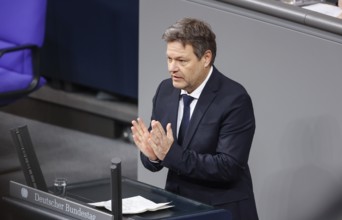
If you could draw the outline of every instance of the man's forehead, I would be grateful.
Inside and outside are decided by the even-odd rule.
[[[167,44],[167,49],[166,53],[169,55],[176,54],[181,55],[185,55],[194,54],[192,45],[188,44],[183,45],[181,42],[170,42],[168,43]]]

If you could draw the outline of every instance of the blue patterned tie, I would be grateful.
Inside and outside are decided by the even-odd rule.
[[[183,140],[185,136],[189,123],[190,119],[190,105],[192,101],[194,98],[190,96],[186,95],[182,95],[183,99],[184,107],[183,112],[183,116],[180,127],[178,135],[178,142],[181,146],[182,144]]]

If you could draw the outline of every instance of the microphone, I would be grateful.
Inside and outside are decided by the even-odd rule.
[[[122,186],[121,169],[121,159],[119,158],[113,158],[111,161],[111,188],[112,200],[111,204],[113,217],[114,220],[122,220],[122,189],[121,184]]]

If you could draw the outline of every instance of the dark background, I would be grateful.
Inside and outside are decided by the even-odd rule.
[[[139,0],[133,0],[119,1],[111,0],[48,0],[46,27],[46,35],[41,53],[41,70],[43,74],[49,81],[67,83],[83,86],[92,89],[107,92],[121,97],[137,99],[138,79],[138,32],[139,10]]]

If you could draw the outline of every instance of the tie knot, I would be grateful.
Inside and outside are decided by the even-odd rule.
[[[184,94],[183,96],[182,94],[184,106],[190,106],[190,103],[193,101],[194,97]]]

